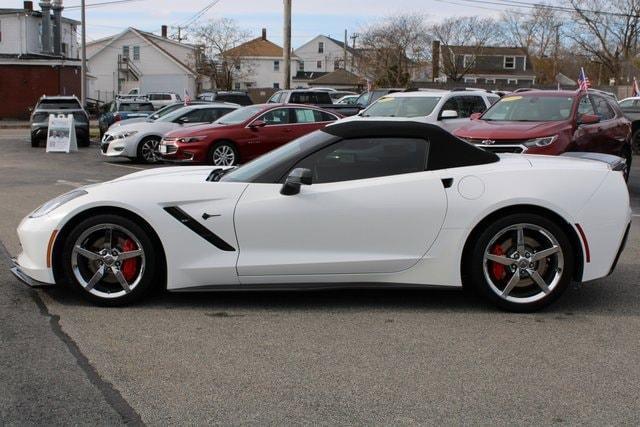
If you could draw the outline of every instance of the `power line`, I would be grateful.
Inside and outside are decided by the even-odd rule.
[[[92,8],[105,6],[109,5],[126,3],[135,2],[146,1],[144,0],[113,0],[109,1],[105,1],[105,2],[86,4],[85,8]],[[83,7],[80,5],[73,5],[71,6],[65,6],[66,11],[67,10],[72,9],[80,9]]]
[[[502,6],[506,5],[528,9],[534,9],[539,8],[561,12],[568,13],[576,13],[576,12],[589,14],[624,17],[631,18],[640,18],[640,15],[617,12],[600,11],[587,9],[561,6],[557,6],[541,3],[530,3],[514,0],[502,0],[498,1],[480,0],[460,0],[469,3],[475,3]]]
[[[213,0],[213,1],[209,3],[209,4],[199,11],[196,14],[184,21],[180,24],[178,24],[178,27],[185,27],[190,24],[194,22],[201,17],[209,10],[219,2],[221,0]]]

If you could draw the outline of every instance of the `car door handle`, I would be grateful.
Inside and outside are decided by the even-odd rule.
[[[203,220],[206,220],[212,217],[218,217],[222,215],[220,214],[209,214],[205,212],[202,215]]]

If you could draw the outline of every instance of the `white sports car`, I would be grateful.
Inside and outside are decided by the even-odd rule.
[[[185,106],[160,117],[152,121],[141,121],[119,126],[111,126],[104,135],[101,142],[101,151],[104,156],[111,157],[125,157],[147,163],[152,163],[156,161],[158,147],[164,135],[173,130],[189,125],[210,123],[241,106],[236,104],[226,103],[208,103],[206,104],[197,104]]]
[[[288,289],[375,286],[425,286],[472,287],[504,309],[519,311],[535,310],[555,300],[573,280],[580,282],[604,277],[614,269],[630,226],[629,196],[621,170],[623,161],[613,156],[591,155],[601,160],[489,153],[462,141],[434,125],[403,122],[352,122],[332,125],[291,142],[239,168],[179,167],[149,170],[69,192],[40,206],[20,223],[18,232],[23,248],[12,271],[21,279],[33,285],[71,283],[89,300],[104,305],[131,303],[161,285],[172,291],[244,289]]]

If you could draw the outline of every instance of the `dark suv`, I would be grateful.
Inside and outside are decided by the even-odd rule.
[[[65,115],[72,114],[74,118],[74,122],[77,141],[79,146],[89,146],[90,142],[89,129],[89,117],[76,96],[43,96],[38,101],[31,115],[31,143],[32,147],[38,147],[41,142],[46,142],[50,114],[63,114]]]
[[[118,121],[136,118],[145,118],[153,114],[155,110],[153,104],[144,97],[132,99],[119,98],[112,102],[103,106],[103,114],[101,114],[98,120],[101,141],[103,136],[111,125]]]
[[[215,92],[206,92],[198,95],[196,99],[200,101],[213,102],[228,102],[237,104],[243,106],[252,105],[253,103],[250,97],[246,92],[236,91],[219,91]]]

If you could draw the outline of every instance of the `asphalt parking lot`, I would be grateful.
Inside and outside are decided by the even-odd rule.
[[[32,291],[9,274],[9,256],[20,250],[15,230],[21,218],[42,202],[74,187],[113,178],[147,167],[124,161],[103,162],[95,145],[74,154],[49,154],[29,146],[22,130],[0,130],[0,284],[0,424],[302,424],[342,425],[477,424],[640,424],[640,225],[634,223],[627,247],[613,276],[572,288],[555,304],[543,312],[522,315],[501,312],[460,291],[420,290],[219,293],[205,294],[161,294],[138,306],[114,309],[93,307],[65,288]],[[640,213],[640,156],[630,176],[633,211]]]

